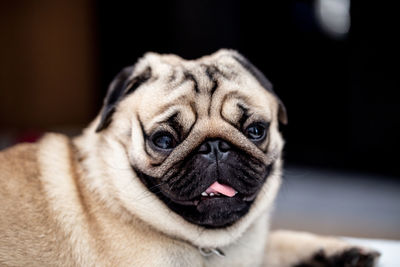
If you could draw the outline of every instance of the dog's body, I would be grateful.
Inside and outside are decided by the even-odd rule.
[[[304,233],[284,232],[267,233],[271,208],[281,182],[281,156],[283,140],[278,130],[278,121],[286,123],[285,108],[264,76],[241,55],[233,51],[222,50],[214,54],[194,61],[187,61],[172,55],[148,54],[132,68],[126,68],[111,84],[102,112],[81,136],[73,139],[57,134],[46,134],[37,144],[21,144],[0,153],[0,265],[9,266],[257,266],[332,266],[338,262],[350,261],[355,266],[372,266],[376,254],[359,249],[351,250],[349,244],[334,238],[319,237]]]

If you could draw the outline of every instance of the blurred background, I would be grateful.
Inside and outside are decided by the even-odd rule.
[[[0,149],[16,143],[35,141],[44,131],[55,131],[75,135],[97,115],[110,80],[124,67],[132,64],[147,51],[174,53],[188,59],[193,59],[223,48],[237,49],[259,67],[273,83],[276,91],[288,108],[289,124],[281,128],[286,139],[285,158],[286,162],[285,181],[278,200],[273,224],[273,228],[287,228],[342,235],[400,239],[400,168],[398,152],[400,148],[399,47],[396,37],[399,24],[395,8],[375,1],[326,0],[304,1],[241,1],[237,0],[169,1],[109,1],[75,0],[61,1],[41,0],[31,1],[0,1]]]

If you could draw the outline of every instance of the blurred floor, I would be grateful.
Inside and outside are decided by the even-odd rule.
[[[316,169],[296,166],[287,166],[285,170],[284,181],[276,203],[272,225],[273,228],[311,231],[316,233],[358,237],[400,239],[400,181],[386,177],[375,175]]]

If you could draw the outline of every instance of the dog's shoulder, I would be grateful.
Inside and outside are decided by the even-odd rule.
[[[48,179],[55,178],[55,173],[49,177],[49,172],[45,173],[47,166],[57,165],[57,161],[69,161],[64,156],[65,152],[60,145],[69,139],[55,135],[45,136],[36,143],[25,143],[16,145],[0,152],[0,265],[11,266],[39,266],[49,262],[59,262],[68,259],[69,250],[66,248],[62,232],[57,228],[53,212],[49,204],[47,182],[44,176]],[[54,253],[54,251],[62,251],[62,253]],[[42,161],[47,157],[46,164]],[[51,155],[60,155],[52,158]]]
[[[39,175],[39,169],[37,159],[38,147],[38,143],[23,143],[11,147],[4,150],[0,152],[0,191],[11,190],[10,186],[16,186],[19,184],[21,185],[29,183],[35,183],[35,181]]]
[[[61,134],[48,133],[44,135],[41,139],[34,143],[21,143],[0,151],[0,184],[5,185],[11,185],[17,183],[24,185],[35,183],[37,183],[41,173],[41,166],[44,162],[40,162],[40,154],[46,153],[50,154],[51,151],[57,151],[61,156],[63,151],[70,141],[68,137]],[[48,164],[52,164],[51,160],[59,160],[49,158]],[[62,149],[60,150],[61,145]]]
[[[19,220],[25,223],[27,214],[32,216],[37,210],[43,211],[46,205],[43,190],[43,185],[41,179],[42,173],[39,161],[40,145],[40,141],[35,143],[23,143],[15,145],[0,152],[0,215],[2,216],[1,227],[8,227],[3,224],[11,225]]]
[[[38,141],[34,143],[23,143],[15,145],[0,152],[0,203],[3,203],[3,207],[17,207],[19,204],[24,206],[31,205],[35,205],[35,200],[44,199],[45,184],[50,180],[54,178],[57,173],[62,173],[67,177],[70,166],[72,150],[69,137],[59,134],[46,134]],[[55,167],[52,170],[48,171],[50,165]],[[5,206],[4,203],[9,203]],[[68,166],[63,168],[61,166]],[[0,208],[0,211],[4,209]]]

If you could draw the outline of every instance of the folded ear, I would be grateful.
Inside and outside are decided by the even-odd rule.
[[[112,120],[112,116],[115,111],[117,106],[119,102],[148,80],[151,76],[151,71],[150,67],[146,68],[143,72],[135,76],[133,75],[134,71],[134,66],[130,66],[124,68],[113,80],[109,86],[107,94],[105,98],[103,106],[101,111],[100,120],[99,124],[96,129],[96,132],[99,132],[104,129],[108,127]]]
[[[237,62],[251,74],[252,74],[263,87],[270,92],[275,96],[277,100],[279,105],[278,112],[278,117],[279,121],[283,124],[287,124],[288,122],[286,109],[282,101],[281,100],[274,91],[271,83],[260,70],[256,67],[246,58],[240,54],[236,52],[233,56],[233,57]]]

